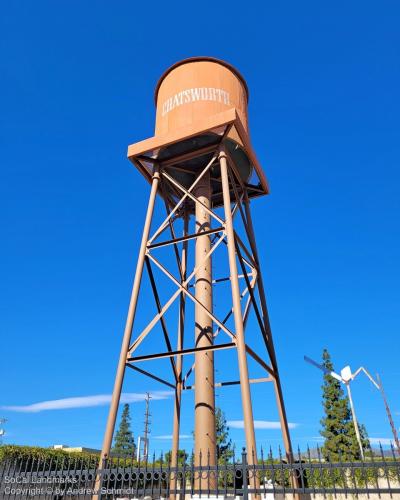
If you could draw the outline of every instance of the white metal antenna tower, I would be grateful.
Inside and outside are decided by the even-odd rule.
[[[328,370],[325,366],[318,363],[306,356],[304,356],[304,360],[320,369],[325,373],[345,384],[347,390],[354,423],[357,440],[359,445],[362,458],[364,459],[364,455],[357,421],[350,386],[350,382],[354,380],[359,374],[363,372],[380,392],[384,402],[385,408],[392,431],[397,450],[400,454],[400,444],[397,432],[385,394],[381,380],[377,373],[377,380],[375,380],[367,370],[362,366],[356,370],[357,371],[352,374],[350,366],[346,366],[341,370],[340,375],[332,371]]]
[[[353,401],[351,392],[350,383],[358,373],[359,373],[360,369],[353,375],[351,371],[350,366],[346,366],[341,370],[340,375],[332,371],[327,369],[324,365],[320,364],[308,357],[304,355],[304,360],[309,363],[313,365],[321,370],[327,375],[329,375],[336,379],[345,385],[347,390],[355,431],[356,436],[360,451],[361,458],[364,460],[364,452],[361,440],[358,423],[356,415]]]

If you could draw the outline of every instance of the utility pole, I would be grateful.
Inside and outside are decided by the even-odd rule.
[[[146,464],[148,460],[149,444],[150,424],[150,419],[151,415],[149,410],[149,406],[151,397],[149,393],[147,391],[145,401],[145,413],[144,428],[143,439],[144,443],[143,458]]]
[[[139,463],[142,459],[146,464],[148,460],[149,448],[149,440],[150,428],[151,420],[150,422],[151,415],[149,406],[151,397],[149,393],[146,391],[145,403],[144,426],[143,435],[138,437],[136,452],[136,457]],[[143,452],[141,455],[141,449],[143,446]]]

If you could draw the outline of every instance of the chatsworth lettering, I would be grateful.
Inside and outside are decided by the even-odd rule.
[[[227,105],[230,105],[230,97],[228,92],[222,89],[210,87],[201,87],[197,88],[194,88],[183,90],[166,100],[162,106],[162,116],[164,116],[176,107],[189,103],[199,101],[212,101],[221,102]]]

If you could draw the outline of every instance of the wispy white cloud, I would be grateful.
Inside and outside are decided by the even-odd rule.
[[[280,429],[281,427],[280,422],[275,421],[255,420],[254,425],[255,429]],[[227,422],[227,423],[230,428],[237,429],[244,429],[244,420],[231,420]],[[298,427],[299,424],[295,423],[289,423],[289,428],[293,429],[294,428]]]
[[[35,413],[43,411],[58,410],[93,407],[102,406],[109,404],[111,400],[111,395],[89,395],[91,396],[73,397],[39,402],[27,405],[1,406],[0,409],[2,410],[26,413]],[[146,393],[122,393],[120,401],[122,403],[133,403],[142,401],[146,398]],[[173,395],[173,391],[155,391],[150,394],[153,400],[161,400],[169,398]]]
[[[162,440],[172,440],[173,436],[171,435],[159,435],[157,436],[153,436],[153,439]],[[192,439],[192,435],[186,434],[181,434],[180,436],[179,434],[179,439]]]
[[[393,439],[389,438],[376,438],[370,437],[369,440],[372,445],[380,445],[378,444],[386,445],[390,445],[392,442],[393,444]]]

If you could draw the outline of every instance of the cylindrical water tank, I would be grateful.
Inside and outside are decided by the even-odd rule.
[[[156,119],[155,136],[161,136],[187,126],[192,125],[199,121],[235,107],[247,132],[248,122],[247,114],[248,94],[248,89],[245,81],[238,71],[232,66],[224,61],[209,57],[193,57],[178,62],[168,69],[159,80],[155,90],[156,112]]]
[[[242,75],[229,63],[215,58],[202,56],[189,58],[176,63],[166,70],[159,80],[155,90],[156,120],[154,137],[130,146],[127,153],[131,160],[147,178],[151,180],[154,161],[168,170],[168,175],[182,187],[187,190],[205,168],[209,168],[213,208],[223,204],[220,167],[218,155],[222,147],[228,152],[234,166],[232,170],[241,185],[246,184],[248,198],[269,194],[266,178],[251,146],[248,125],[248,87]],[[172,198],[176,198],[179,186],[175,185],[170,194]],[[237,196],[233,189],[232,196]]]

